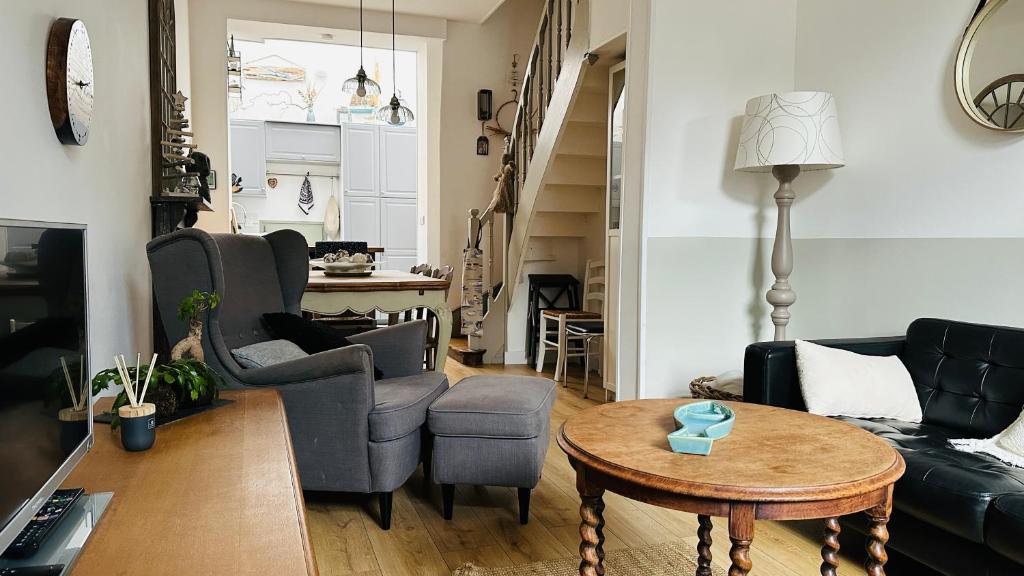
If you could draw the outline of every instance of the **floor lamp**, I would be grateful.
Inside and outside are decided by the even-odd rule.
[[[805,91],[764,95],[748,101],[738,146],[735,170],[750,172],[771,172],[780,184],[774,196],[778,209],[777,227],[772,256],[772,266],[775,282],[765,296],[773,308],[771,316],[775,329],[775,341],[786,340],[786,329],[791,316],[789,308],[797,299],[789,281],[793,268],[793,256],[790,221],[790,209],[795,197],[792,183],[802,170],[834,169],[845,165],[834,98],[830,93]]]

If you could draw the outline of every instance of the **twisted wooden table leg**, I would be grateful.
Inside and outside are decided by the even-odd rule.
[[[821,550],[821,556],[823,560],[820,569],[821,576],[837,576],[838,562],[838,552],[840,548],[839,537],[841,528],[837,518],[829,518],[825,520],[824,539],[824,544]]]
[[[868,576],[885,576],[884,566],[888,559],[885,546],[889,538],[887,526],[890,510],[886,507],[880,506],[866,511],[871,523],[866,547],[868,554],[868,558],[866,562],[866,569]]]
[[[729,533],[732,544],[730,552],[731,566],[728,573],[729,576],[747,576],[752,568],[752,563],[749,556],[749,550],[753,539],[754,531],[755,509],[754,504],[747,504],[733,503],[730,508],[729,523]]]
[[[710,517],[705,515],[698,515],[699,528],[698,529],[698,536],[699,540],[697,548],[698,554],[696,576],[712,576],[712,568],[711,570],[712,556],[711,548],[712,542],[712,531],[713,525]]]
[[[580,510],[582,521],[580,528],[580,533],[582,541],[579,548],[581,559],[579,571],[580,576],[604,576],[603,562],[604,556],[603,545],[604,541],[603,528],[604,524],[603,511],[605,506],[602,498],[603,490],[599,490],[596,495],[581,495],[582,504]]]

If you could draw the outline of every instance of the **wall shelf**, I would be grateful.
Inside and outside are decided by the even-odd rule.
[[[211,203],[198,197],[184,196],[163,196],[150,199],[152,205],[183,204],[192,204],[197,206],[198,211],[212,212],[214,211]]]

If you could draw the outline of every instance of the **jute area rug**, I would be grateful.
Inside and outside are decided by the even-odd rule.
[[[643,547],[618,549],[606,552],[604,563],[606,576],[678,576],[682,574],[693,574],[696,570],[695,560],[697,556],[696,550],[689,544],[682,542],[647,545]],[[495,568],[482,568],[467,564],[456,570],[452,576],[578,576],[579,557],[562,559],[543,561],[524,565]],[[715,565],[712,572],[716,576],[725,576],[726,572]]]

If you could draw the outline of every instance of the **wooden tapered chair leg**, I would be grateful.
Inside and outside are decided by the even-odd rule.
[[[393,492],[384,492],[378,494],[380,515],[380,525],[383,530],[389,530],[391,526],[391,522],[393,499]]]
[[[453,484],[442,484],[442,491],[443,516],[445,520],[451,520],[453,516],[455,485]]]
[[[524,525],[528,523],[531,493],[531,489],[527,488],[518,488],[519,516],[520,524]]]

